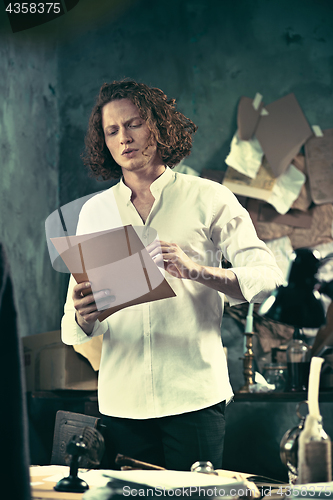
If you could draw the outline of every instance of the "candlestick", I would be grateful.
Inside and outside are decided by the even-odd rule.
[[[248,312],[246,320],[246,325],[244,333],[246,337],[246,350],[244,354],[243,361],[243,372],[245,380],[245,385],[240,388],[239,392],[244,393],[250,392],[250,387],[255,384],[254,379],[253,362],[254,358],[253,345],[253,304],[249,304]]]

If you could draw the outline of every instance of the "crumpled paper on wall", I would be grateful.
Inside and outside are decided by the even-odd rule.
[[[275,177],[269,164],[263,156],[263,152],[259,143],[255,137],[247,141],[240,140],[236,132],[232,140],[230,152],[225,161],[229,167],[223,180],[223,184],[231,190],[235,194],[263,200],[269,203],[281,214],[285,214],[299,197],[302,188],[306,181],[306,175],[298,168],[291,163],[278,177]]]
[[[225,158],[225,163],[244,175],[245,175],[253,179],[255,178],[261,165],[263,157],[263,151],[258,140],[254,137],[248,140],[240,140],[238,133],[236,131],[231,142],[229,155]]]

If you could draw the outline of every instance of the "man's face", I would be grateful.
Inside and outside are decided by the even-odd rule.
[[[161,159],[157,149],[155,140],[150,140],[151,145],[148,146],[150,135],[150,131],[145,121],[140,116],[138,108],[133,104],[131,100],[126,98],[109,102],[102,109],[102,124],[106,145],[116,163],[121,167],[123,171],[137,171],[151,167],[153,168],[161,165]]]

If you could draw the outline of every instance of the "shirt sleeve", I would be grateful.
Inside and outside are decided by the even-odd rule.
[[[229,269],[235,273],[244,297],[249,302],[262,302],[278,286],[283,284],[284,280],[282,272],[276,262],[275,257],[263,241],[259,239],[249,214],[241,205],[231,191],[225,190],[218,192],[215,202],[215,208],[212,223],[212,240],[233,267]],[[243,301],[225,295],[231,306]]]
[[[105,333],[108,329],[108,325],[107,321],[101,322],[97,320],[94,326],[92,334],[88,336],[81,328],[76,321],[75,316],[75,309],[73,304],[72,295],[73,288],[76,283],[72,275],[69,281],[69,283],[66,302],[64,308],[64,313],[61,324],[61,332],[62,340],[65,344],[70,345],[75,345],[84,343],[88,341],[93,337],[101,335]]]

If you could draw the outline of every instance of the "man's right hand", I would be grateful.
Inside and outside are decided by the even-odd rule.
[[[93,295],[90,282],[84,282],[74,286],[72,296],[74,307],[76,311],[76,321],[85,333],[89,335],[92,333],[95,323],[102,310],[107,309],[115,300],[115,296],[111,294],[111,290],[103,290],[98,292]]]

